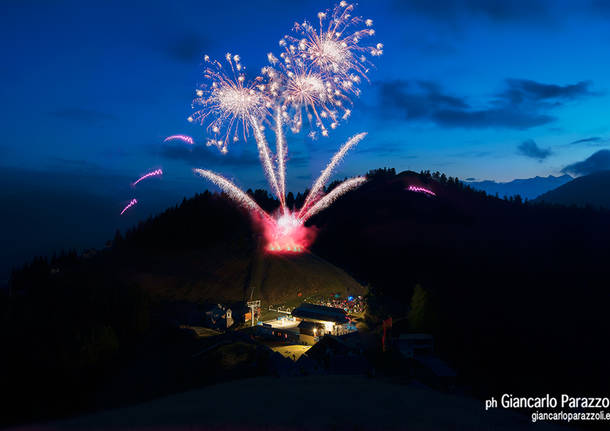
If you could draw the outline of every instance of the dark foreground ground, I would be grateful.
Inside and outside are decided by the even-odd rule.
[[[386,380],[354,376],[309,376],[284,378],[263,377],[224,383],[174,395],[126,408],[117,409],[38,426],[18,428],[50,430],[68,429],[77,430],[83,429],[178,430],[208,429],[221,430],[303,430],[307,429],[326,430],[346,429],[361,430],[400,429],[423,430],[559,430],[567,428],[541,423],[531,424],[528,416],[509,411],[498,410],[485,412],[483,402],[471,398],[442,393],[421,386],[395,384]]]

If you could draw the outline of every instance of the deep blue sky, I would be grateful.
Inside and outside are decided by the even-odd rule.
[[[5,0],[0,20],[2,59],[0,166],[10,173],[10,181],[3,179],[5,194],[10,182],[15,200],[21,186],[19,178],[29,177],[29,185],[44,177],[45,185],[60,194],[75,177],[70,186],[90,195],[80,203],[88,207],[102,195],[118,207],[133,194],[127,184],[149,169],[164,167],[165,178],[149,186],[170,203],[209,186],[193,176],[190,167],[212,168],[225,174],[247,188],[265,186],[252,142],[234,145],[225,157],[205,147],[205,129],[187,123],[193,91],[200,80],[203,53],[220,59],[226,52],[239,53],[249,70],[261,69],[270,50],[278,52],[277,41],[298,21],[315,18],[317,12],[332,6],[331,1],[191,1],[101,2]],[[461,178],[505,180],[560,173],[564,168],[610,146],[608,121],[610,94],[610,2],[593,1],[365,0],[358,5],[357,13],[374,20],[378,38],[386,47],[359,99],[354,100],[354,116],[328,137],[311,142],[303,134],[289,137],[288,189],[297,190],[304,188],[348,135],[364,130],[370,133],[338,171],[338,177],[356,175],[381,166],[418,170],[439,170]],[[191,152],[177,144],[162,144],[163,137],[178,133],[190,134],[201,144]]]
[[[291,147],[294,164],[288,167],[292,189],[305,186],[327,156],[348,135],[364,129],[371,133],[342,168],[345,175],[384,165],[416,169],[439,169],[456,176],[501,180],[557,173],[567,164],[583,159],[607,143],[610,72],[610,8],[601,3],[569,2],[455,0],[423,1],[375,1],[362,1],[356,10],[375,21],[378,38],[385,43],[385,55],[379,59],[361,98],[354,101],[355,117],[328,138],[308,143],[303,134],[293,138]],[[190,156],[166,148],[160,143],[167,134],[185,133],[204,143],[206,130],[187,123],[193,91],[200,78],[202,54],[220,57],[227,51],[239,53],[248,69],[257,70],[264,64],[266,52],[277,49],[277,40],[291,28],[292,22],[315,18],[316,12],[332,5],[327,1],[298,2],[290,1],[170,1],[125,2],[5,1],[0,26],[4,60],[0,70],[2,81],[2,139],[0,151],[3,166],[62,169],[75,167],[134,176],[154,166],[165,166],[169,175],[186,176],[190,165],[211,167],[237,177],[244,186],[262,181],[255,158],[241,152],[244,144],[234,145],[232,154],[222,160],[210,151],[198,151]],[[579,144],[569,143],[586,138],[597,139]],[[522,146],[531,139],[535,145]]]

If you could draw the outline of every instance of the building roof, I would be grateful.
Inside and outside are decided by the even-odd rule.
[[[345,311],[339,308],[329,307],[306,303],[303,303],[292,311],[292,315],[299,318],[304,319],[335,322],[341,324],[349,322]]]

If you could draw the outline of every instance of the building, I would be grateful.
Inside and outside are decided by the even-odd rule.
[[[327,334],[334,335],[341,335],[356,331],[355,326],[351,324],[346,312],[343,309],[306,303],[302,303],[299,307],[295,308],[291,313],[297,322],[300,336],[300,341],[305,344],[313,345],[323,336]]]
[[[232,310],[221,305],[221,304],[217,304],[205,311],[204,319],[206,326],[216,329],[226,329],[233,325],[234,321],[232,315]]]
[[[291,344],[299,344],[300,342],[299,333],[296,327],[275,326],[271,324],[267,323],[260,322],[256,329],[256,334],[269,340],[273,340]]]

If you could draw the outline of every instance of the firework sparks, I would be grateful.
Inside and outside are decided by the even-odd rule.
[[[133,187],[143,180],[149,178],[149,177],[158,176],[162,175],[163,173],[162,169],[157,169],[142,176],[133,183],[132,184]]]
[[[286,36],[280,42],[292,59],[296,58],[307,69],[317,70],[328,87],[330,94],[336,97],[335,105],[342,108],[341,99],[345,93],[359,95],[361,91],[358,87],[362,78],[368,79],[367,75],[372,64],[368,57],[376,57],[383,54],[383,44],[362,44],[375,34],[372,20],[352,15],[355,6],[342,1],[332,11],[318,12],[319,29],[306,21],[301,24],[295,24],[294,29],[298,36]]]
[[[342,1],[331,11],[318,13],[319,29],[306,21],[294,27],[295,35],[286,35],[280,41],[280,46],[283,50],[278,58],[272,53],[266,54],[270,65],[263,68],[261,75],[248,82],[240,57],[229,53],[224,56],[228,67],[206,55],[204,59],[207,65],[204,71],[205,83],[198,91],[192,107],[201,106],[188,120],[207,125],[214,137],[206,142],[208,146],[216,146],[221,152],[227,153],[229,140],[238,141],[242,135],[245,141],[255,122],[260,125],[271,116],[271,109],[281,109],[282,121],[289,123],[293,132],[298,133],[306,119],[328,137],[329,128],[335,129],[341,120],[346,120],[351,114],[349,94],[359,95],[361,79],[366,78],[372,64],[369,58],[381,55],[383,51],[383,44],[367,44],[362,42],[375,35],[372,20],[352,15],[355,6]],[[317,132],[311,131],[310,136],[315,137]]]
[[[316,201],[320,197],[323,188],[335,168],[340,162],[348,151],[362,140],[366,135],[366,133],[360,133],[350,138],[333,157],[325,169],[314,183],[306,199],[304,204],[299,213],[299,217],[303,216],[307,211]]]
[[[225,54],[228,67],[205,56],[206,67],[204,73],[206,82],[198,91],[192,107],[198,109],[187,120],[206,125],[214,137],[207,141],[207,146],[215,146],[223,153],[227,153],[229,141],[247,140],[250,132],[254,135],[262,167],[272,192],[280,200],[280,210],[271,217],[253,199],[224,177],[207,170],[195,169],[196,173],[216,184],[232,199],[248,210],[261,216],[268,250],[301,252],[311,243],[313,229],[303,225],[308,219],[326,208],[342,195],[359,186],[365,181],[364,177],[353,178],[344,182],[324,196],[323,188],[346,153],[365,137],[366,133],[357,134],[348,140],[333,157],[314,183],[301,209],[297,212],[285,206],[286,182],[286,158],[288,151],[283,126],[287,124],[294,133],[299,133],[306,120],[325,136],[351,115],[351,102],[349,95],[359,95],[361,79],[366,79],[371,63],[369,58],[383,54],[383,44],[370,45],[362,42],[375,34],[372,20],[351,15],[355,7],[342,0],[332,11],[318,13],[319,30],[307,22],[295,25],[296,36],[285,36],[280,42],[282,51],[278,58],[272,53],[268,54],[269,65],[263,68],[262,75],[251,81],[247,81],[239,55]],[[276,139],[275,155],[270,151],[263,124],[272,123]],[[318,132],[312,130],[308,135],[314,139]]]
[[[225,58],[230,70],[230,74],[226,73],[220,61],[213,61],[206,55],[204,59],[208,65],[204,72],[205,84],[196,93],[197,97],[193,100],[193,107],[199,106],[202,108],[195,112],[188,118],[189,122],[195,121],[201,124],[208,123],[208,129],[213,133],[214,138],[207,141],[208,146],[215,146],[222,152],[226,154],[229,140],[238,141],[241,134],[245,141],[251,128],[269,115],[270,102],[263,91],[265,84],[261,84],[262,78],[258,76],[253,82],[247,83],[243,68],[239,56],[227,53]]]
[[[344,104],[342,93],[333,91],[332,85],[325,81],[321,73],[305,68],[302,60],[298,57],[294,58],[295,52],[288,49],[281,54],[282,62],[277,59],[272,53],[268,56],[273,65],[263,68],[263,74],[267,76],[269,80],[268,91],[277,106],[281,106],[283,118],[290,126],[293,133],[299,133],[304,123],[304,115],[308,122],[321,129],[324,135],[328,134],[326,123],[330,122],[331,128],[335,128],[338,124],[339,111]]]
[[[345,181],[335,188],[329,193],[323,197],[310,207],[301,218],[302,222],[304,222],[314,215],[330,206],[338,198],[348,192],[358,187],[366,181],[366,177],[357,177]]]
[[[286,192],[285,187],[285,178],[286,168],[285,164],[286,160],[286,142],[282,127],[283,127],[282,122],[281,113],[278,109],[276,113],[276,142],[278,185],[280,196],[280,202],[283,209],[285,209],[285,196]]]
[[[359,94],[358,86],[361,77],[366,77],[369,70],[370,61],[368,57],[380,56],[383,52],[383,45],[379,43],[372,45],[363,45],[362,41],[375,34],[372,20],[351,15],[355,6],[342,1],[332,11],[318,12],[319,30],[306,21],[295,25],[295,30],[300,37],[287,36],[283,39],[289,42],[305,63],[321,71],[335,86],[343,91]]]
[[[120,215],[122,215],[129,209],[138,203],[137,199],[132,199],[124,208],[121,212]]]
[[[313,239],[315,230],[305,227],[300,219],[298,219],[295,213],[288,211],[273,220],[273,223],[264,224],[264,233],[267,245],[266,249],[271,252],[302,252],[308,247]]]
[[[245,208],[258,214],[268,221],[273,221],[269,215],[249,196],[233,183],[227,179],[211,171],[202,169],[194,169],[194,172],[214,183],[232,199]]]
[[[194,141],[192,137],[184,135],[173,135],[166,138],[165,138],[163,142],[167,142],[173,140],[179,140],[191,145],[194,145]]]
[[[355,6],[342,2],[330,12],[318,12],[319,30],[307,21],[295,25],[296,36],[286,35],[279,43],[283,50],[278,59],[272,52],[267,55],[270,66],[263,68],[263,73],[269,80],[266,90],[276,105],[281,105],[284,110],[284,115],[290,120],[292,131],[298,134],[304,122],[303,115],[320,130],[323,136],[328,136],[328,127],[335,129],[341,120],[346,120],[351,114],[349,94],[358,96],[360,92],[359,86],[363,77],[367,79],[369,68],[372,64],[368,57],[380,56],[383,52],[383,44],[366,45],[361,42],[375,34],[372,20],[351,16]],[[310,136],[315,137],[317,132],[311,131]]]
[[[273,164],[270,150],[264,134],[260,126],[254,122],[253,126],[255,138],[262,166],[266,177],[272,189],[272,191],[283,203],[283,196],[280,190]]]

